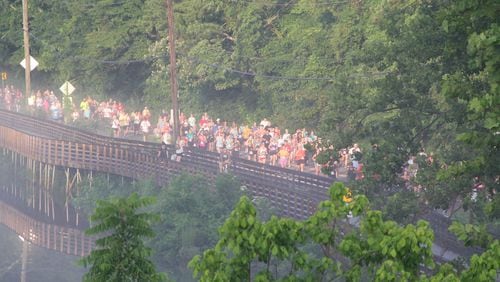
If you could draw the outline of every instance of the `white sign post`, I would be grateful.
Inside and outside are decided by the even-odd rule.
[[[37,67],[39,63],[31,56],[30,57],[30,71],[32,71]],[[24,58],[20,63],[20,65],[24,68],[26,68],[26,61]]]
[[[66,81],[59,89],[60,89],[60,91],[66,95],[70,95],[74,92],[75,88],[70,82]]]
[[[65,122],[69,122],[71,113],[72,110],[73,102],[71,94],[75,91],[75,87],[69,82],[67,81],[58,89],[64,94],[63,99],[64,116]]]

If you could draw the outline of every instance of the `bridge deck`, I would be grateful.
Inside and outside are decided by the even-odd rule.
[[[82,131],[62,124],[44,120],[39,120],[33,117],[7,111],[0,110],[0,146],[37,161],[59,166],[105,172],[135,178],[153,177],[159,184],[166,184],[173,177],[184,172],[202,174],[211,183],[219,172],[219,154],[193,148],[186,149],[180,162],[171,161],[160,162],[156,157],[160,145],[155,143],[107,137]],[[311,215],[320,201],[327,199],[327,192],[334,179],[258,163],[240,158],[234,158],[230,170],[240,181],[252,196],[260,196],[268,198],[274,206],[278,208],[282,216],[304,219]]]
[[[0,109],[0,147],[10,150],[31,159],[52,165],[104,172],[135,178],[153,177],[159,184],[168,183],[173,177],[182,173],[201,174],[212,183],[219,172],[219,158],[218,154],[193,148],[186,150],[180,162],[172,161],[161,162],[156,157],[160,144],[107,137],[85,132],[57,123],[7,111]],[[334,179],[288,169],[265,165],[239,158],[234,158],[230,170],[246,188],[246,192],[255,197],[264,197],[270,200],[282,216],[303,219],[307,218],[315,211],[317,204],[328,198],[328,190]],[[465,256],[470,256],[472,249],[466,249],[447,230],[439,221],[440,216],[433,213],[428,218],[435,232],[436,244],[440,249],[452,249]],[[61,241],[59,248],[81,253],[76,246]],[[49,227],[50,231],[36,230],[57,234],[65,238],[74,238],[63,231]],[[25,223],[23,224],[34,230],[32,225]],[[58,245],[49,239],[49,245]]]

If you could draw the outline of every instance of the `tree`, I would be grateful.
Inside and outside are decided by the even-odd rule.
[[[139,209],[154,203],[154,198],[141,197],[134,193],[127,198],[117,198],[106,201],[98,200],[95,212],[91,217],[94,224],[86,231],[86,235],[97,235],[96,247],[87,257],[83,258],[81,262],[84,267],[89,267],[89,271],[84,275],[84,281],[162,281],[166,278],[163,274],[156,272],[154,264],[149,259],[152,249],[145,246],[143,239],[153,237],[154,233],[151,225],[152,221],[157,220],[158,216],[154,214],[140,212]]]
[[[463,105],[462,118],[457,120],[458,125],[456,138],[461,142],[461,146],[467,148],[469,153],[449,161],[448,166],[442,169],[439,174],[443,181],[452,181],[460,176],[468,178],[469,182],[460,187],[464,193],[460,194],[464,199],[471,194],[471,180],[476,178],[484,184],[489,195],[494,195],[499,188],[497,165],[500,159],[498,134],[500,127],[500,90],[499,85],[500,81],[499,38],[500,33],[498,13],[500,8],[495,1],[486,1],[482,3],[469,2],[461,0],[455,2],[443,13],[442,26],[446,32],[447,44],[443,55],[449,62],[447,66],[447,73],[443,76],[441,94],[449,100],[453,100]]]
[[[231,175],[221,175],[217,177],[213,187],[207,185],[206,179],[202,176],[184,174],[172,179],[168,186],[162,188],[158,195],[158,204],[153,207],[154,211],[160,215],[160,221],[153,226],[158,235],[151,240],[150,244],[156,251],[154,258],[155,262],[165,268],[171,278],[180,281],[190,281],[192,275],[186,265],[192,257],[213,246],[217,241],[217,229],[229,215],[242,193],[239,183]]]
[[[368,275],[374,275],[382,280],[395,280],[399,278],[417,278],[421,265],[431,266],[432,254],[431,250],[433,235],[427,223],[421,222],[414,226],[399,227],[394,221],[383,221],[380,212],[369,211],[366,197],[357,195],[349,205],[342,201],[348,190],[340,182],[330,188],[330,200],[320,203],[317,212],[304,222],[297,221],[290,219],[273,217],[265,223],[260,221],[252,204],[246,197],[242,197],[238,205],[220,230],[219,241],[215,248],[205,251],[203,255],[194,257],[190,264],[195,276],[204,281],[248,281],[253,278],[257,281],[278,281],[282,280],[301,281],[318,281],[329,280],[340,277],[357,280],[361,278],[363,265],[371,270]],[[347,224],[348,215],[360,216],[364,214],[360,229],[354,229]],[[316,251],[311,252],[305,247],[311,244],[316,245]],[[346,270],[341,270],[340,261],[351,267]],[[350,235],[342,236],[346,231]]]
[[[435,275],[423,275],[421,269],[431,270],[434,266],[432,250],[433,232],[428,223],[424,221],[402,226],[393,221],[383,219],[382,212],[371,210],[365,196],[356,195],[348,205],[343,199],[349,190],[340,183],[336,183],[330,189],[330,199],[321,203],[315,213],[303,222],[290,219],[273,217],[264,223],[260,220],[249,198],[243,197],[219,231],[219,241],[216,246],[193,258],[189,265],[193,269],[194,277],[202,281],[329,281],[339,278],[354,281],[374,280],[379,281],[439,281],[445,277],[451,281],[460,281],[460,279],[479,279],[479,281],[492,281],[497,274],[498,266],[498,243],[496,239],[483,254],[473,256],[471,260],[473,267],[460,271],[447,264],[439,268]],[[359,219],[359,228],[351,226],[348,221]]]
[[[92,214],[96,207],[97,202],[101,199],[118,198],[123,198],[128,196],[135,191],[139,191],[141,195],[149,196],[153,194],[144,191],[151,186],[149,180],[144,180],[129,182],[124,182],[122,176],[110,175],[96,173],[91,177],[84,177],[82,182],[77,184],[80,190],[72,199],[72,205],[76,208],[82,211],[82,213],[88,215]]]

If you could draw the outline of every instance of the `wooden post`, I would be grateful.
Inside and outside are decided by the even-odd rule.
[[[66,218],[67,222],[69,222],[69,218],[68,201],[68,193],[70,182],[70,173],[69,168],[66,168],[65,172],[66,176],[66,180],[65,195],[66,196],[65,203]]]
[[[32,167],[32,196],[33,194],[32,201],[32,206],[34,210],[35,208],[35,187],[36,169],[36,162],[34,159],[31,163]]]
[[[177,144],[177,138],[180,133],[179,126],[179,118],[178,95],[177,75],[176,68],[176,62],[175,39],[175,29],[173,8],[173,4],[172,0],[166,0],[167,10],[168,36],[169,45],[170,63],[170,77],[171,95],[173,114],[173,131],[172,138],[174,146]]]
[[[42,181],[42,176],[43,166],[41,161],[39,164],[39,185],[41,185]],[[42,193],[41,189],[38,189],[39,195],[39,200],[38,198],[39,206],[39,211],[41,211],[41,201],[42,197],[41,193]]]
[[[44,182],[42,187],[40,188],[43,189],[44,199],[44,210],[45,214],[48,214],[48,208],[47,204],[48,200],[47,190],[48,184],[48,176],[50,168],[51,167],[47,164],[45,164],[44,167],[45,167],[44,172]]]
[[[27,97],[31,96],[31,79],[30,74],[31,70],[30,57],[29,24],[28,9],[28,0],[24,0],[22,1],[23,15],[23,32],[24,44],[25,66],[25,96]]]
[[[55,172],[56,168],[57,167],[53,166],[52,175],[51,190],[50,188],[51,194],[50,201],[52,205],[52,214],[53,220],[55,220],[55,216],[54,205],[53,196],[52,192],[54,191],[54,187],[55,177]]]
[[[69,228],[66,229],[68,229],[67,232],[67,236],[65,236],[66,240],[66,252],[67,254],[71,254],[71,250],[70,246],[71,240],[71,233]]]
[[[87,160],[86,155],[86,144],[83,144],[82,152],[83,158],[83,162],[84,164]]]
[[[53,249],[56,250],[57,250],[57,233],[56,228],[58,227],[54,225],[53,228],[53,244],[54,242]]]
[[[63,252],[63,246],[64,240],[63,242],[64,238],[63,234],[64,232],[64,227],[58,227],[60,236],[60,252]]]
[[[81,254],[80,254],[82,257],[85,256],[85,237],[83,232],[79,233],[81,234],[80,241],[81,239]]]

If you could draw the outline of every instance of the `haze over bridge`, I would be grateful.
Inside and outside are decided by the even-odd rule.
[[[203,175],[208,183],[213,183],[219,171],[219,154],[193,148],[186,148],[181,161],[161,161],[156,157],[161,144],[108,137],[87,132],[58,123],[0,109],[0,147],[12,153],[15,160],[34,168],[40,167],[40,176],[42,172],[42,166],[52,166],[52,173],[56,166],[65,169],[67,178],[66,193],[72,193],[73,186],[68,184],[73,181],[80,171],[109,173],[136,179],[152,178],[160,185],[166,184],[176,176],[185,173]],[[245,192],[252,197],[263,197],[269,200],[281,216],[290,217],[301,220],[313,214],[318,204],[322,201],[328,199],[328,190],[335,179],[258,163],[240,158],[234,158],[231,164],[230,171],[245,188]],[[430,221],[435,233],[435,244],[433,248],[435,254],[447,260],[452,260],[459,255],[468,256],[475,250],[465,247],[452,235],[446,230],[450,220],[436,213],[432,213],[423,218]],[[83,255],[89,251],[84,249],[75,251],[75,255]],[[52,232],[62,237],[67,236],[62,233]],[[49,243],[47,247],[58,246],[54,243]],[[80,243],[71,244],[73,250]],[[61,238],[56,238],[54,242],[61,242]],[[19,233],[23,230],[14,230]],[[83,246],[92,246],[84,243]],[[59,248],[65,244],[59,244]],[[74,176],[69,175],[76,172]]]
[[[90,133],[58,123],[8,111],[0,110],[0,147],[11,151],[31,161],[68,168],[109,173],[137,179],[153,177],[159,185],[166,184],[174,177],[183,173],[201,174],[211,183],[219,172],[219,154],[193,148],[185,148],[181,162],[172,161],[160,162],[156,157],[161,144],[108,137]],[[281,215],[301,219],[306,218],[313,213],[318,203],[327,199],[327,193],[333,179],[301,172],[258,163],[240,158],[234,158],[230,168],[231,173],[236,176],[249,194],[254,197],[266,197],[278,210]]]

